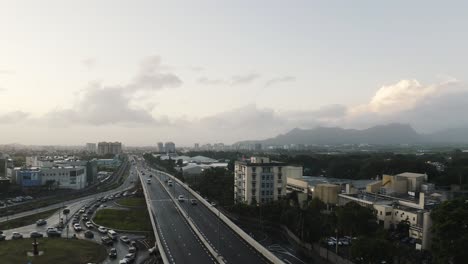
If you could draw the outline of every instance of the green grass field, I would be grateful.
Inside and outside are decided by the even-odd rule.
[[[93,220],[96,224],[104,226],[109,228],[122,230],[145,231],[151,231],[152,227],[150,219],[146,207],[141,209],[132,209],[128,210],[112,209],[102,209],[97,212]]]
[[[132,198],[125,198],[117,201],[118,204],[124,206],[134,206],[132,207],[142,206],[140,207],[146,206],[146,203],[144,198],[136,198],[130,197]]]
[[[62,263],[73,264],[100,263],[106,259],[107,255],[106,248],[102,245],[83,240],[76,240],[72,239],[68,240],[62,239],[52,239],[44,238],[36,240],[39,242],[38,251],[44,251],[44,256],[28,257],[27,252],[32,250],[32,240],[30,239],[0,241],[0,263],[5,264],[17,264],[22,263],[43,264]]]
[[[49,217],[57,211],[59,209],[55,209],[47,211],[19,218],[16,219],[3,222],[0,223],[0,230],[4,230],[11,229],[28,225],[34,224],[37,220],[41,219],[45,219]]]

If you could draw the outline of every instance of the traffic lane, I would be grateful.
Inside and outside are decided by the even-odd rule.
[[[41,233],[46,236],[47,227],[54,227],[59,223],[60,219],[63,215],[61,210],[62,209],[58,210],[49,217],[45,219],[47,222],[47,224],[42,226],[38,226],[34,224],[7,230],[4,230],[4,235],[6,235],[7,239],[10,239],[13,232],[17,232],[21,233],[25,237],[29,237],[29,234],[34,231],[37,231]],[[90,201],[85,199],[84,201],[80,201],[69,205],[70,212],[69,217],[75,213],[87,203]],[[61,235],[65,235],[63,231]],[[65,216],[64,221],[67,220]]]
[[[187,190],[178,184],[174,184],[176,196],[183,195],[187,198],[186,202],[182,202],[182,208],[187,211],[190,216],[201,232],[215,249],[219,248],[219,251],[224,258],[230,263],[269,263],[265,258],[241,238],[230,228],[207,208],[198,201],[198,205],[191,205],[187,196]],[[218,224],[219,226],[219,235],[218,232]],[[189,198],[195,199],[193,196]]]
[[[148,185],[152,208],[156,218],[156,223],[160,236],[161,242],[164,246],[169,260],[173,263],[216,263],[202,243],[176,208],[175,205],[157,180],[153,183]]]

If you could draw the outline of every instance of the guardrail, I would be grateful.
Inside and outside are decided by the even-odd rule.
[[[148,193],[145,185],[141,175],[138,169],[136,171],[140,180],[146,200],[147,209],[150,216],[150,218],[155,235],[156,241],[157,246],[164,264],[169,264],[169,261],[167,257],[161,242],[159,235],[158,229],[156,223],[155,217],[153,211],[151,207],[150,197]]]
[[[178,179],[172,175],[168,174],[168,173],[151,168],[151,170],[155,170],[156,172],[161,173],[170,177],[182,186],[201,202],[218,217],[229,227],[235,232],[251,246],[260,253],[267,259],[273,263],[278,264],[285,264],[279,258],[269,251],[259,243],[246,233],[221,212],[216,208],[212,206],[202,197],[196,192],[192,190],[189,186]]]

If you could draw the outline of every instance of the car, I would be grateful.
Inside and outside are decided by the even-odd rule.
[[[61,233],[57,228],[53,227],[49,227],[49,229],[48,227],[46,233],[48,237],[61,237]]]
[[[70,209],[66,208],[63,210],[63,214],[67,215],[68,214],[70,213]]]
[[[111,248],[109,252],[109,257],[112,258],[116,258],[117,256],[117,252],[116,248]]]
[[[131,246],[136,248],[137,249],[138,249],[136,241],[132,240],[131,242],[130,240],[130,244]]]
[[[82,231],[82,228],[80,224],[74,224],[73,227],[76,232]]]
[[[178,201],[181,202],[185,201],[184,200],[184,196],[183,195],[179,195],[178,197]]]
[[[85,211],[84,207],[83,210],[82,208],[79,212],[79,214],[83,214]]]
[[[91,238],[90,239],[94,238],[94,233],[92,231],[88,230],[84,232],[84,236],[87,238]]]
[[[122,242],[128,244],[130,241],[128,237],[126,236],[121,236],[120,239]]]
[[[127,264],[131,262],[127,261],[129,260],[125,258],[121,260],[120,259],[119,264]]]
[[[197,200],[195,199],[191,199],[190,201],[192,205],[196,205],[197,204]]]
[[[128,252],[131,253],[136,253],[137,249],[135,247],[131,246],[130,248],[129,246]]]
[[[94,225],[89,221],[88,220],[85,224],[85,226],[89,229],[94,228]]]
[[[21,233],[17,232],[13,232],[11,238],[13,240],[22,239],[23,237],[23,235]]]
[[[147,184],[151,184],[151,179],[147,179]]]
[[[130,254],[126,254],[124,258],[127,259],[128,259],[128,263],[133,263],[135,261],[135,257],[136,257],[134,253],[128,253]]]
[[[107,236],[102,236],[101,238],[102,244],[109,245],[113,245],[113,243],[112,239]]]
[[[101,233],[106,234],[107,232],[107,228],[103,227],[104,226],[99,226],[98,231]]]
[[[78,224],[79,223],[79,219],[78,218],[74,218],[72,221],[72,224]]]
[[[211,202],[211,206],[216,206],[216,203],[215,202]]]
[[[4,241],[6,238],[6,236],[2,234],[0,234],[0,241]]]
[[[109,237],[113,240],[117,240],[118,236],[117,232],[116,232],[113,230],[108,230],[107,234],[108,234]]]
[[[88,221],[89,220],[87,216],[86,215],[82,217],[83,222],[84,221]]]
[[[42,238],[44,235],[41,233],[36,231],[32,231],[30,234],[30,237],[33,238]]]
[[[36,221],[36,225],[38,226],[42,226],[47,224],[47,221],[43,219],[40,219]]]

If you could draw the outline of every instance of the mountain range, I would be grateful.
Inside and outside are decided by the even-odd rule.
[[[435,133],[427,134],[423,134],[416,132],[409,124],[391,123],[393,124],[380,125],[361,130],[353,129],[345,129],[338,127],[319,127],[312,129],[307,129],[295,128],[288,132],[269,139],[259,140],[251,140],[238,142],[235,144],[247,144],[260,143],[264,145],[306,144],[311,145],[329,145],[352,144],[368,144],[383,145],[406,144],[423,144],[446,143],[468,143],[468,127],[464,128],[456,128],[443,130]]]

